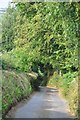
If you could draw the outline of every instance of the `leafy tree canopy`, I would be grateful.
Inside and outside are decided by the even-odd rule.
[[[3,41],[2,50],[6,50],[12,56],[14,56],[14,61],[16,61],[16,66],[25,71],[31,70],[35,62],[35,66],[39,65],[39,63],[44,65],[45,66],[48,64],[52,66],[55,69],[65,71],[70,70],[74,71],[78,69],[78,34],[79,14],[78,16],[79,8],[79,4],[77,3],[67,3],[41,2],[31,2],[33,3],[27,2],[17,2],[14,8],[10,7],[8,9],[5,15],[4,14],[3,26],[2,43]]]

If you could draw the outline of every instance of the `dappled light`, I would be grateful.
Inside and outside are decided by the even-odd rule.
[[[2,33],[0,33],[0,39],[1,37],[0,43],[1,47],[0,48],[0,68],[2,71],[3,76],[2,77],[2,95],[3,93],[2,102],[2,116],[5,118],[10,110],[17,104],[25,99],[29,101],[23,106],[24,111],[20,106],[19,112],[17,111],[14,116],[19,117],[24,115],[25,118],[28,117],[30,118],[30,114],[35,118],[36,116],[40,118],[46,117],[51,118],[66,116],[66,118],[73,114],[76,117],[80,118],[80,109],[78,93],[78,85],[79,69],[78,60],[79,42],[79,33],[80,15],[79,17],[80,11],[80,3],[76,2],[32,2],[23,2],[18,0],[15,2],[12,0],[13,2],[9,4],[8,8],[5,11],[0,17],[0,26],[2,26]],[[66,107],[68,106],[70,112],[69,115]],[[68,104],[66,105],[66,99]],[[1,106],[1,99],[0,104]]]
[[[44,99],[44,101],[51,102],[55,101],[54,100]]]
[[[56,109],[51,108],[49,109],[45,109],[43,110],[50,111],[54,111]]]

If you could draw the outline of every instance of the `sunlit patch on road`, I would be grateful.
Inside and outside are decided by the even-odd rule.
[[[57,92],[54,92],[50,91],[55,89],[50,88],[52,89],[50,89],[46,87],[40,87],[40,91],[36,92],[31,98],[30,100],[26,102],[22,105],[21,104],[21,108],[20,106],[16,106],[16,110],[13,112],[12,117],[13,118],[70,118],[73,117],[69,114],[71,113],[68,113],[67,109],[68,107],[67,103],[61,98],[59,96]]]

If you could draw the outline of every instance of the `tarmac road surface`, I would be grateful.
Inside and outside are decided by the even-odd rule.
[[[16,106],[16,108],[13,114],[12,113],[12,118],[72,118],[71,114],[70,114],[68,105],[67,101],[63,99],[63,98],[59,96],[59,91],[58,93],[57,89],[44,87],[40,87],[40,91],[36,92],[31,96],[30,100],[27,101],[26,99],[25,103],[18,103],[23,105],[20,105]]]

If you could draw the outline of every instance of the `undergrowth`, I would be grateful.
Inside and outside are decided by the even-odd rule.
[[[15,104],[22,99],[26,97],[26,98],[29,97],[29,96],[33,90],[32,88],[31,81],[36,79],[38,77],[33,77],[37,75],[31,76],[30,76],[25,73],[18,73],[11,71],[4,71],[3,69],[2,74],[2,96],[3,94],[2,99],[2,113],[4,117],[5,115],[8,111],[13,105],[14,104]]]
[[[61,77],[58,73],[59,72],[54,72],[53,77],[52,75],[48,83],[48,86],[55,87],[59,89],[61,95],[66,98],[69,104],[70,108],[70,109],[73,115],[74,114],[76,117],[79,113],[78,112],[78,79],[77,75],[78,77],[77,72],[71,72],[73,73],[69,72],[67,73],[62,75]]]

